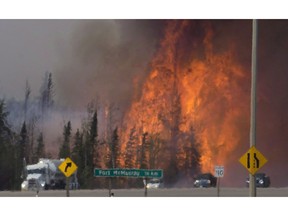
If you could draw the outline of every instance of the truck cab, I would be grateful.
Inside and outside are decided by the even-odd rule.
[[[47,159],[41,158],[37,164],[35,164],[27,165],[25,170],[26,176],[24,180],[21,185],[21,190],[35,190],[40,191],[38,190],[59,189],[65,189],[66,185],[66,178],[62,172],[58,169],[59,165],[65,160],[63,159]],[[69,187],[74,189],[78,189],[79,186],[76,171],[70,178],[70,183]]]

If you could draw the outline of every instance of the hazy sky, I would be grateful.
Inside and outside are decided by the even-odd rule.
[[[161,31],[159,27],[163,21],[149,20],[136,21],[134,20],[115,20],[111,19],[107,20],[102,19],[84,20],[0,20],[0,98],[14,98],[20,100],[24,100],[24,95],[26,79],[31,87],[31,94],[32,98],[39,96],[39,92],[46,71],[51,72],[53,77],[55,88],[55,100],[60,100],[62,104],[75,106],[84,106],[92,99],[101,93],[105,97],[111,99],[112,95],[114,101],[116,93],[120,101],[126,103],[131,96],[134,75],[144,73],[153,53],[158,38]]]
[[[0,22],[0,97],[5,97],[7,98],[14,97],[18,99],[23,99],[24,95],[25,82],[28,80],[32,91],[32,96],[38,95],[40,86],[44,75],[46,71],[53,72],[57,64],[58,59],[65,48],[69,46],[71,35],[77,25],[77,21],[69,20],[2,20]]]

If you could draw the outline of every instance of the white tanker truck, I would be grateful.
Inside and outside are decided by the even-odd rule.
[[[40,191],[38,190],[60,189],[65,189],[66,185],[66,178],[64,174],[58,169],[58,166],[65,160],[63,159],[48,159],[40,158],[38,163],[36,164],[26,165],[26,167],[24,171],[24,180],[21,185],[21,190],[35,190]],[[72,189],[78,189],[79,187],[78,181],[77,178],[77,172],[74,172],[70,177],[70,183],[69,188]]]

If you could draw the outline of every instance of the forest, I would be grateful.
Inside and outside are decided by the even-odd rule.
[[[46,72],[44,77],[39,96],[33,99],[31,97],[31,90],[28,80],[26,83],[24,100],[18,101],[11,99],[1,99],[0,106],[0,190],[20,190],[23,177],[24,165],[37,163],[40,158],[49,158],[54,159],[70,157],[78,167],[77,174],[81,189],[108,188],[108,180],[104,178],[94,178],[93,173],[94,168],[129,168],[152,169],[163,169],[164,179],[168,186],[176,183],[183,178],[182,184],[192,184],[192,179],[200,170],[200,155],[198,149],[199,145],[195,137],[195,132],[192,127],[189,134],[184,134],[180,132],[177,121],[170,129],[172,135],[170,139],[165,138],[158,132],[145,130],[136,126],[129,128],[125,127],[119,116],[117,105],[113,104],[103,104],[93,101],[86,105],[86,113],[79,116],[81,123],[77,129],[73,124],[73,119],[66,118],[62,123],[62,127],[54,141],[47,132],[47,127],[57,127],[53,121],[56,110],[65,110],[55,103],[54,98],[57,93],[54,87],[52,72]],[[112,188],[132,188],[143,187],[143,179],[112,178]],[[176,145],[171,145],[172,141],[176,143],[180,136],[187,141],[181,152]],[[176,121],[179,110],[172,110]],[[52,119],[52,124],[44,125]],[[51,141],[56,142],[51,148]]]

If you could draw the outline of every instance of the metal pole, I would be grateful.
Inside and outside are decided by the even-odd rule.
[[[218,177],[217,180],[217,197],[221,196],[220,195],[220,179],[222,178]]]
[[[38,197],[39,196],[40,184],[38,179],[36,182],[36,188],[37,186],[36,191],[36,197]]]
[[[250,147],[252,147],[256,145],[256,84],[257,78],[256,74],[257,70],[257,20],[254,19],[252,25],[252,53],[251,74],[251,105],[250,134]],[[249,188],[250,197],[256,197],[255,176],[251,174],[249,174],[250,181]]]
[[[111,196],[111,195],[112,181],[111,183],[112,180],[109,176],[109,180],[108,184],[109,182],[108,189],[109,190],[108,193],[110,194],[108,194],[110,198]]]
[[[69,197],[70,195],[69,190],[70,182],[70,178],[68,177],[66,177],[66,196]]]
[[[144,188],[145,186],[144,196],[147,197],[147,192],[148,194],[147,187],[147,180],[149,179],[145,178],[145,183]]]

